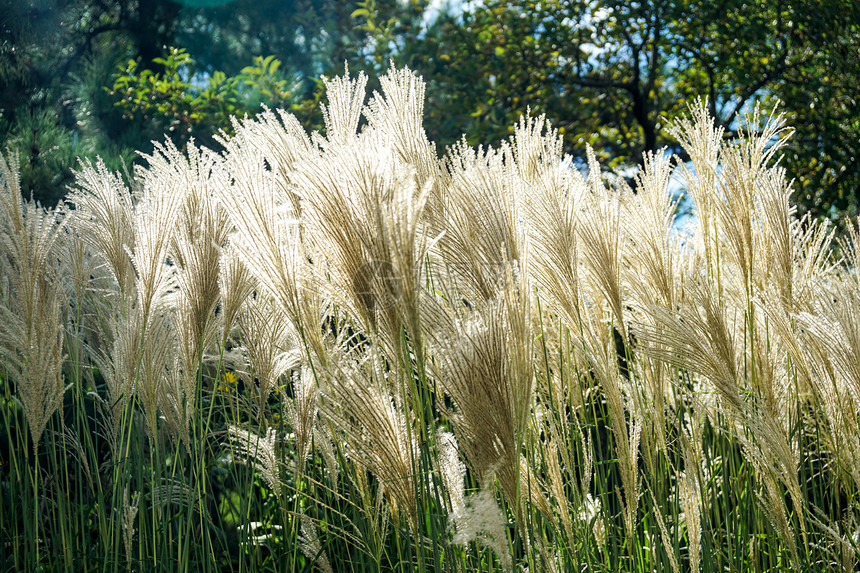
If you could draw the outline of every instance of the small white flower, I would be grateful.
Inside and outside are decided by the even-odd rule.
[[[513,566],[511,556],[507,544],[507,520],[505,514],[496,502],[495,494],[490,490],[483,490],[468,497],[462,515],[458,516],[452,515],[452,524],[456,526],[457,531],[453,540],[456,544],[466,545],[474,540],[481,545],[492,549],[498,556],[505,570],[511,571]]]

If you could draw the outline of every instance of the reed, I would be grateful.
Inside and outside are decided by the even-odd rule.
[[[790,131],[781,115],[753,112],[735,140],[725,140],[699,101],[670,129],[691,159],[683,165],[661,153],[647,155],[629,181],[602,171],[592,151],[581,167],[564,155],[561,136],[544,118],[526,115],[496,147],[474,149],[462,142],[439,155],[422,128],[424,81],[407,69],[391,69],[369,97],[364,74],[326,79],[325,133],[307,133],[288,112],[270,111],[236,122],[221,151],[160,144],[133,175],[110,173],[102,163],[82,162],[65,205],[51,211],[21,199],[14,153],[0,158],[0,496],[0,571],[359,571],[854,571],[860,537],[860,339],[859,226],[840,239],[824,224],[797,215],[778,155]],[[684,227],[676,221],[679,186],[695,206]]]

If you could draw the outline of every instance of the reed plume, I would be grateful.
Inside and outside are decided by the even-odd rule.
[[[135,273],[130,254],[135,246],[134,196],[119,174],[108,170],[100,159],[94,166],[90,160],[84,160],[75,175],[75,180],[67,201],[75,207],[71,214],[74,226],[79,230],[81,238],[99,255],[115,280],[122,300],[134,293]]]
[[[521,201],[518,195],[519,179],[510,145],[502,144],[499,149],[475,150],[461,142],[450,149],[446,161],[449,181],[440,192],[439,206],[434,216],[442,218],[433,223],[442,235],[438,242],[441,261],[440,274],[460,292],[459,296],[476,305],[494,299],[504,287],[505,267],[516,262],[524,269],[526,236],[521,220]]]
[[[198,372],[208,351],[212,348],[221,329],[220,323],[224,313],[215,313],[221,303],[219,279],[221,275],[220,256],[230,230],[226,213],[215,200],[213,187],[218,184],[218,176],[214,172],[220,162],[213,153],[198,148],[192,140],[187,147],[186,154],[181,153],[170,144],[153,157],[151,167],[170,172],[172,177],[184,181],[184,199],[177,216],[177,227],[168,252],[176,269],[177,299],[176,325],[183,377],[182,395],[188,409],[185,418],[191,418],[198,387]]]
[[[240,462],[248,464],[258,472],[272,492],[279,497],[283,494],[281,474],[281,464],[278,457],[278,446],[277,432],[275,428],[270,427],[261,435],[234,425],[229,425],[227,434],[229,441]]]
[[[258,122],[245,122],[234,138],[225,141],[226,151],[224,176],[215,187],[216,196],[227,214],[234,230],[229,237],[230,248],[239,256],[222,273],[222,281],[234,281],[235,297],[228,308],[235,310],[251,288],[240,269],[244,266],[249,277],[274,299],[292,322],[310,358],[325,364],[327,353],[320,329],[327,306],[315,281],[311,263],[317,256],[308,242],[303,240],[300,202],[286,178],[294,162],[312,149],[308,140],[305,147],[284,149],[279,152],[286,163],[267,165],[261,141],[287,139],[278,145],[294,141],[304,141],[305,134],[289,116],[282,116],[288,134],[278,135],[280,124],[267,115]],[[222,300],[226,300],[228,290],[222,289]],[[235,273],[235,280],[224,273]]]
[[[125,547],[129,567],[181,553],[180,563],[218,564],[236,544],[240,569],[296,560],[325,571],[348,567],[384,568],[397,560],[420,570],[470,570],[497,560],[506,571],[522,562],[551,572],[593,566],[652,570],[747,569],[853,567],[857,548],[857,495],[860,490],[860,226],[832,251],[834,229],[797,215],[779,155],[789,133],[780,115],[755,112],[731,142],[699,103],[668,129],[691,159],[675,166],[663,151],[645,154],[631,182],[603,172],[590,148],[583,166],[564,154],[564,137],[543,117],[527,113],[498,146],[474,149],[461,140],[440,159],[423,129],[424,82],[413,71],[391,68],[368,99],[364,73],[325,79],[324,132],[307,133],[296,117],[279,109],[233,122],[234,135],[221,134],[222,152],[159,143],[129,181],[98,162],[82,161],[66,207],[48,212],[21,199],[15,156],[0,157],[0,356],[23,413],[4,414],[5,436],[17,435],[60,472],[45,496],[33,495],[32,545],[72,543],[65,569],[81,554],[109,567]],[[72,515],[62,495],[83,493],[90,512],[41,528],[41,515]],[[693,200],[692,217],[679,229],[673,176]],[[238,539],[225,529],[238,520],[267,531]],[[72,449],[69,459],[39,450],[40,441]],[[98,549],[74,537],[98,524]],[[13,500],[29,493],[13,480],[4,480]],[[9,448],[16,473],[32,461]],[[75,391],[64,405],[64,366]],[[102,426],[108,449],[86,431]],[[103,406],[104,419],[91,420],[91,405]],[[37,566],[58,564],[49,552]]]
[[[329,105],[325,107],[328,136],[319,153],[307,155],[304,161],[298,162],[291,178],[295,192],[303,201],[304,222],[320,259],[320,264],[314,264],[321,288],[327,289],[332,299],[354,316],[366,332],[379,336],[395,356],[400,356],[401,329],[406,327],[419,356],[421,347],[418,320],[419,293],[422,279],[422,261],[428,248],[428,238],[422,214],[431,189],[431,168],[426,150],[408,148],[421,132],[421,110],[423,94],[419,80],[410,73],[392,70],[383,80],[384,95],[376,94],[364,111],[370,127],[357,135],[357,111],[362,107],[365,78],[331,80],[329,84]],[[324,270],[330,278],[330,286],[320,276]]]
[[[21,194],[17,154],[0,155],[0,270],[0,314],[4,327],[0,332],[0,350],[5,362],[5,367],[15,382],[30,431],[34,455],[38,450],[38,445],[49,419],[62,406],[64,390],[62,367],[64,359],[64,297],[57,258],[57,243],[65,222],[56,211],[46,211],[31,201],[25,204]]]
[[[270,298],[261,293],[256,293],[246,301],[238,317],[238,324],[243,333],[241,350],[247,362],[247,381],[249,385],[256,383],[258,413],[263,416],[265,403],[273,392],[277,394],[281,377],[299,364],[301,356],[289,321],[280,307]]]
[[[431,369],[437,382],[453,402],[454,408],[444,413],[452,420],[458,441],[482,488],[492,488],[494,479],[498,478],[507,500],[513,507],[519,507],[520,481],[520,449],[529,431],[528,417],[532,406],[534,382],[530,362],[531,351],[530,308],[524,277],[508,266],[504,298],[485,305],[483,309],[459,318],[454,315],[441,315],[441,323],[434,325],[434,345],[436,360]]]
[[[319,389],[312,369],[306,365],[301,368],[293,371],[292,380],[292,390],[293,398],[288,398],[285,392],[281,391],[281,399],[285,409],[285,418],[294,432],[296,459],[294,473],[295,479],[300,479],[303,475],[306,461],[310,454],[315,438],[316,422],[319,409]],[[319,446],[323,451],[330,440],[320,435]]]
[[[410,431],[409,414],[401,392],[391,391],[397,387],[393,372],[387,372],[382,357],[372,350],[370,355],[357,362],[346,356],[337,364],[332,363],[326,372],[321,390],[323,399],[320,407],[325,419],[330,421],[337,432],[336,436],[342,439],[351,458],[377,478],[394,515],[404,517],[411,528],[416,532],[418,513],[416,490],[412,481],[414,462],[417,458],[417,446]]]

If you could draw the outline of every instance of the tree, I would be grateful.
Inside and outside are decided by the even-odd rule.
[[[207,0],[0,0],[0,141],[21,151],[21,180],[23,192],[51,205],[63,196],[77,156],[101,154],[114,170],[135,159],[135,150],[151,151],[151,140],[159,140],[191,112],[204,140],[218,128],[229,128],[226,112],[255,113],[263,102],[272,106],[301,104],[300,115],[309,122],[315,121],[319,74],[340,71],[346,59],[359,68],[368,32],[358,29],[351,13],[360,7],[359,2],[328,0],[238,0],[219,7]],[[137,105],[144,110],[141,100],[117,107],[115,98],[104,89],[114,87],[118,70],[135,89],[135,78],[159,79],[158,88],[163,89],[161,102],[176,103],[178,108],[149,115],[129,112]],[[287,81],[290,102],[260,86],[247,86],[266,77],[242,76],[244,68],[255,69],[254,59],[271,55],[282,63],[276,82]],[[184,47],[197,75],[184,75],[191,67],[172,69],[168,46]],[[228,92],[242,100],[230,103],[218,97]],[[237,77],[243,87],[228,84]],[[252,93],[258,96],[258,102],[249,100]]]
[[[273,107],[288,108],[300,108],[299,104],[293,102],[292,86],[279,72],[281,62],[272,56],[254,58],[254,65],[247,66],[236,76],[228,76],[220,70],[206,76],[205,82],[191,83],[190,78],[196,77],[194,60],[183,48],[169,48],[167,56],[152,60],[164,68],[162,73],[140,67],[140,60],[130,60],[124,72],[116,75],[110,94],[128,119],[139,117],[154,124],[177,144],[183,147],[192,136],[205,146],[213,147],[213,136],[222,131],[231,132],[231,116],[240,118],[257,113],[263,104]]]
[[[309,79],[343,66],[344,60],[353,60],[360,47],[366,40],[366,34],[357,29],[350,15],[359,6],[356,0],[240,0],[206,8],[185,7],[181,15],[181,26],[172,44],[188,51],[202,71],[211,73],[218,69],[229,75],[235,75],[250,62],[252,57],[271,55],[285,63],[287,73],[296,75],[301,79]]]
[[[22,192],[52,206],[63,196],[77,156],[102,154],[113,168],[119,168],[123,159],[131,159],[138,144],[157,136],[141,124],[125,122],[103,92],[118,62],[138,54],[145,58],[158,53],[163,42],[173,35],[178,5],[169,0],[71,0],[0,0],[0,137],[6,146],[20,151]]]
[[[833,218],[858,215],[858,198],[860,194],[860,62],[860,9],[856,3],[833,3],[818,10],[811,10],[799,33],[810,34],[810,44],[827,47],[811,51],[808,62],[791,70],[774,90],[774,95],[783,101],[796,132],[786,151],[785,164],[790,174],[797,179],[798,199],[802,208]]]
[[[798,132],[786,149],[786,168],[798,181],[801,209],[833,218],[852,213],[860,190],[860,172],[855,168],[860,146],[857,103],[860,98],[860,9],[856,3],[840,0],[805,2],[726,0],[574,0],[516,1],[489,0],[440,17],[422,36],[413,38],[401,49],[391,51],[390,57],[419,71],[429,80],[432,92],[428,99],[428,125],[436,127],[439,141],[450,144],[465,132],[473,134],[471,143],[490,143],[506,136],[510,125],[529,108],[535,113],[545,113],[566,135],[567,150],[582,159],[586,142],[594,147],[601,160],[618,169],[637,164],[643,153],[666,147],[684,155],[664,130],[667,120],[685,112],[688,104],[700,96],[708,98],[710,113],[730,138],[757,100],[771,105],[778,97]]]

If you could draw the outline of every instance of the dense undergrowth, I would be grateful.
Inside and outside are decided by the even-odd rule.
[[[222,152],[160,146],[129,182],[98,164],[82,164],[64,207],[49,212],[21,200],[14,156],[3,158],[0,224],[0,381],[0,553],[3,570],[133,571],[783,571],[853,570],[856,565],[860,475],[860,292],[855,234],[839,245],[825,226],[796,218],[777,152],[788,133],[778,117],[752,116],[742,139],[725,141],[700,105],[672,129],[692,160],[673,172],[695,207],[687,229],[676,226],[670,158],[646,156],[632,189],[624,179],[603,174],[592,159],[584,177],[562,154],[561,138],[542,118],[524,117],[509,140],[490,150],[455,146],[441,160],[422,130],[423,81],[407,70],[391,70],[367,101],[364,76],[329,79],[324,134],[307,134],[291,115],[271,111],[237,123]]]

